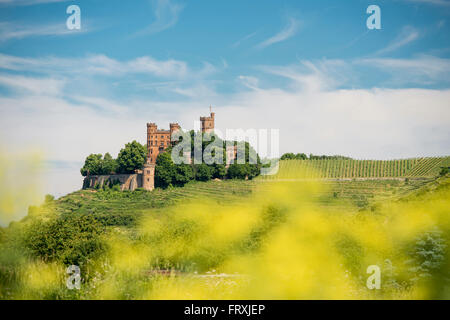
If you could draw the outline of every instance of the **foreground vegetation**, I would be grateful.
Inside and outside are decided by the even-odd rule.
[[[148,191],[120,192],[113,190],[82,190],[56,200],[48,197],[42,207],[31,207],[27,217],[0,231],[0,297],[4,299],[123,299],[214,298],[297,299],[372,298],[379,299],[406,298],[449,299],[450,259],[448,252],[450,221],[448,213],[450,194],[450,178],[442,177],[437,179],[408,180],[330,181],[323,183],[304,181],[268,181],[259,178],[253,181],[231,180],[226,181],[190,182],[183,187]],[[65,268],[72,264],[80,266],[82,278],[81,290],[69,290],[66,286]],[[368,265],[378,265],[382,271],[382,290],[369,290],[366,286]]]

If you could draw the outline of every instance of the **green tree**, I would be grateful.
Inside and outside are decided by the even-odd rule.
[[[91,175],[97,175],[101,174],[102,170],[102,155],[100,154],[90,154],[85,160],[84,166],[80,169],[81,175],[86,177],[88,173]]]
[[[102,162],[101,163],[101,171],[103,175],[107,175],[116,173],[118,169],[118,165],[117,160],[113,159],[111,155],[108,153],[106,153],[103,158]]]
[[[296,157],[294,153],[285,153],[285,155],[284,153],[280,159],[281,160],[294,160]]]
[[[193,170],[191,166],[187,164],[178,164],[180,165],[175,165],[175,173],[173,179],[173,184],[179,186],[183,186],[191,180],[192,180],[194,176],[193,174]]]
[[[203,181],[207,181],[211,179],[212,177],[213,171],[211,167],[203,163],[202,164],[196,165],[196,171],[195,176],[196,180]]]
[[[172,160],[170,152],[163,152],[158,154],[156,162],[155,175],[155,184],[157,187],[166,188],[172,184],[176,171],[175,165]]]
[[[232,179],[245,179],[250,173],[248,164],[231,164],[228,169],[228,177]]]
[[[132,142],[127,144],[126,143],[125,148],[121,149],[117,159],[118,169],[119,173],[134,173],[135,169],[141,169],[146,159],[146,151],[143,145],[136,141]]]
[[[227,175],[227,169],[225,165],[223,164],[215,164],[212,166],[213,172],[213,178],[217,178],[222,179]]]
[[[306,154],[304,153],[298,153],[295,155],[295,159],[300,160],[307,160],[308,158]]]

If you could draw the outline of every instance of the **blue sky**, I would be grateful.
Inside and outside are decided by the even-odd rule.
[[[384,159],[448,154],[450,149],[450,20],[450,0],[332,1],[251,1],[211,0],[179,1],[171,0],[111,1],[0,0],[0,144],[12,151],[40,149],[53,168],[53,177],[70,174],[68,185],[48,188],[58,193],[72,190],[80,184],[79,165],[89,153],[117,153],[125,142],[135,139],[145,143],[145,122],[157,122],[162,128],[175,121],[190,130],[199,116],[207,114],[209,105],[214,105],[218,128],[280,128],[280,152],[297,152],[346,155],[358,158]],[[381,8],[381,30],[370,30],[366,27],[367,7],[374,4]],[[81,8],[81,30],[68,30],[66,8],[74,3]]]

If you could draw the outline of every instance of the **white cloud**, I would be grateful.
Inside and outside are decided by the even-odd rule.
[[[394,81],[401,82],[414,81],[415,83],[430,84],[439,84],[444,81],[448,81],[448,75],[450,72],[450,59],[446,59],[427,55],[420,55],[413,58],[407,59],[381,58],[371,58],[354,60],[355,64],[360,64],[377,68],[384,70],[392,74]]]
[[[239,40],[232,44],[232,47],[237,47],[243,42],[253,37],[258,33],[256,32],[252,32],[254,33],[251,33],[245,36]]]
[[[404,46],[405,46],[419,38],[420,34],[416,29],[410,26],[405,26],[401,31],[394,41],[393,41],[384,48],[376,52],[376,54],[383,54],[395,51]]]
[[[294,18],[290,18],[288,23],[285,27],[285,28],[275,35],[271,37],[260,43],[257,47],[260,48],[264,48],[274,44],[280,42],[284,41],[290,38],[296,34],[298,30],[300,24],[298,20]]]
[[[258,78],[251,76],[246,76],[240,75],[238,78],[241,82],[245,86],[249,88],[254,90],[258,90],[258,85],[259,81]]]
[[[56,96],[61,94],[64,84],[65,86],[66,81],[64,80],[48,78],[34,78],[15,75],[0,75],[0,84],[4,85],[16,91],[21,92],[25,92],[25,94],[35,94],[39,95],[43,94]]]
[[[133,70],[134,72],[155,74],[156,76],[169,77],[181,77],[186,76],[187,72],[188,72],[186,63],[185,62],[173,60],[159,61],[150,57],[141,57],[127,63],[128,70]]]
[[[44,25],[25,25],[18,22],[0,22],[0,41],[7,41],[13,39],[21,39],[29,37],[38,36],[55,36],[74,35],[82,33],[88,32],[88,29],[84,24],[82,30],[68,30],[64,23]]]
[[[19,6],[24,5],[22,6],[29,5],[35,5],[49,3],[65,2],[70,0],[0,0],[0,5],[10,5]]]
[[[434,5],[443,6],[450,6],[450,0],[404,0],[404,1],[416,3],[421,3]]]
[[[4,69],[18,71],[30,71],[54,74],[66,74],[105,75],[119,76],[126,74],[151,74],[159,77],[174,78],[182,78],[186,76],[191,72],[185,62],[173,59],[165,60],[158,60],[148,56],[141,57],[127,61],[122,62],[103,55],[93,55],[83,58],[62,58],[52,57],[26,58],[7,55],[0,53],[0,69]],[[205,64],[203,69],[197,72],[201,73],[214,71],[210,64]]]
[[[298,64],[285,66],[260,66],[259,69],[267,73],[283,77],[292,80],[291,87],[297,90],[312,91],[331,89],[345,82],[344,75],[349,73],[348,64],[341,60],[333,60],[326,59],[313,62],[305,60],[300,61]]]
[[[171,2],[171,0],[154,0],[154,21],[147,27],[134,35],[145,35],[158,33],[174,26],[178,21],[179,16],[184,7],[183,5]]]

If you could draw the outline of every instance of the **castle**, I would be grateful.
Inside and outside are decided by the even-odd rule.
[[[148,163],[155,164],[158,154],[163,151],[172,144],[172,134],[181,129],[180,125],[177,123],[169,123],[170,130],[158,130],[156,123],[147,123],[147,145]],[[200,117],[201,127],[201,133],[209,133],[214,131],[215,124],[214,121],[215,113],[211,112],[211,106],[210,109],[210,117]]]
[[[137,170],[134,174],[97,175],[84,177],[83,185],[83,189],[88,188],[92,188],[97,185],[101,187],[108,182],[114,182],[118,181],[122,190],[134,190],[137,188],[142,188],[149,191],[153,190],[155,188],[154,181],[156,161],[158,154],[162,152],[168,147],[172,145],[172,134],[181,129],[180,125],[177,123],[170,123],[169,130],[158,130],[156,123],[147,123],[147,158],[146,162],[141,170]],[[209,133],[213,131],[215,126],[214,119],[215,113],[211,112],[211,106],[210,109],[210,117],[200,117],[201,127],[201,133]]]

